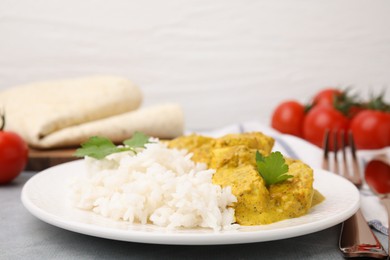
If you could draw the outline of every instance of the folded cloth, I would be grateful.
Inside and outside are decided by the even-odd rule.
[[[255,131],[259,131],[271,136],[275,139],[274,151],[279,151],[288,157],[301,160],[313,168],[321,168],[323,153],[322,149],[295,136],[282,134],[279,132],[257,121],[248,121],[242,123],[229,125],[222,128],[206,131],[187,131],[186,134],[195,133],[213,137],[217,137],[231,133],[239,133]],[[379,198],[373,194],[365,182],[360,190],[361,198],[361,208],[364,216],[370,226],[387,235],[388,219],[385,208],[381,203]],[[364,169],[366,163],[379,154],[384,154],[390,159],[390,146],[379,150],[367,150],[357,151],[357,155],[360,164],[360,168]],[[362,178],[364,179],[363,172],[361,170]]]
[[[26,141],[31,146],[38,148],[48,148],[45,144],[45,138],[58,130],[88,122],[135,110],[140,106],[142,99],[142,95],[140,89],[130,81],[124,78],[111,76],[95,76],[81,78],[34,83],[12,87],[0,92],[0,107],[5,110],[6,116],[6,130],[14,131],[20,134]]]

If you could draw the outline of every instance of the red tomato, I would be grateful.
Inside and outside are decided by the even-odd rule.
[[[339,96],[343,94],[343,92],[337,89],[333,88],[328,88],[319,92],[314,96],[313,103],[315,105],[329,105],[333,106],[334,100],[337,96]]]
[[[390,145],[390,112],[379,111],[375,110],[364,110],[359,113],[352,119],[350,128],[352,131],[355,139],[356,147],[359,149],[376,149],[385,147]]]
[[[24,168],[27,162],[28,156],[28,148],[26,144],[22,138],[18,134],[11,132],[3,131],[2,129],[4,125],[4,117],[3,120],[3,125],[0,129],[0,184],[4,184],[10,182],[19,175]]]
[[[328,129],[331,131],[336,131],[340,132],[342,129],[346,135],[348,129],[349,121],[342,113],[330,106],[326,105],[317,105],[310,110],[307,114],[304,121],[303,128],[303,137],[308,141],[322,148],[323,142],[323,138],[326,130]],[[333,145],[330,141],[330,149],[333,149]]]
[[[376,192],[384,194],[385,193],[389,193],[390,191],[390,165],[378,160],[372,160],[366,165],[365,174],[365,178],[368,185],[373,188]]]
[[[295,101],[287,101],[280,104],[275,110],[273,114],[271,122],[271,126],[275,129],[283,133],[297,136],[302,137],[302,126],[305,114],[304,106],[299,103]]]

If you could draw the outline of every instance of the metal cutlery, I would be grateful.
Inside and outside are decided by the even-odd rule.
[[[381,259],[387,258],[388,255],[379,241],[368,225],[360,209],[355,214],[343,223],[339,240],[339,247],[345,257],[369,257]],[[326,131],[324,138],[323,168],[326,170],[331,170],[329,157],[331,140],[333,145],[333,172],[342,176],[350,181],[359,188],[362,184],[362,180],[359,169],[353,137],[351,132],[347,133],[350,149],[346,149],[347,144],[346,135],[343,131],[339,132],[334,132]],[[337,154],[338,154],[339,139],[341,139],[342,160],[340,164]],[[349,167],[347,159],[347,151],[351,151],[352,163],[352,167]],[[340,168],[344,169],[341,172]]]

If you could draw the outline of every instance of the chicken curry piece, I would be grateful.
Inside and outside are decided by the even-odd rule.
[[[243,225],[257,225],[273,223],[284,219],[298,217],[307,213],[312,206],[321,202],[324,198],[318,191],[313,190],[313,173],[312,169],[301,161],[285,158],[286,163],[289,167],[288,174],[294,176],[282,182],[267,187],[263,179],[257,170],[255,153],[258,151],[265,156],[270,154],[274,143],[274,139],[259,132],[236,134],[230,134],[216,139],[208,137],[196,135],[183,136],[168,142],[168,147],[172,148],[185,149],[194,154],[192,160],[199,162],[206,163],[208,167],[216,170],[212,180],[214,184],[224,187],[231,186],[232,192],[237,198],[237,202],[234,206],[235,210],[236,223]]]

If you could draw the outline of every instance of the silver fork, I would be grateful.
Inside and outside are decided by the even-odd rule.
[[[369,257],[381,259],[387,258],[388,255],[381,244],[368,225],[360,209],[352,216],[352,217],[343,222],[339,242],[339,247],[345,257]],[[333,145],[333,172],[342,176],[347,179],[360,188],[362,184],[362,180],[359,169],[353,137],[351,132],[348,133],[349,142],[352,160],[352,172],[348,166],[346,151],[347,144],[344,131],[330,133],[327,129],[325,133],[324,140],[323,168],[326,170],[331,170],[329,157],[330,147],[330,137],[332,137]],[[343,171],[340,171],[340,165],[337,154],[339,144],[338,140],[341,135],[342,167]]]

